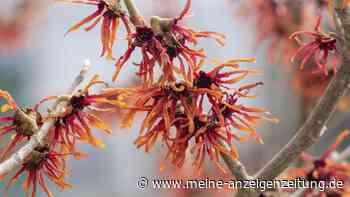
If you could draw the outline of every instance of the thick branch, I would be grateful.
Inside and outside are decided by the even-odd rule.
[[[337,73],[328,86],[328,87],[316,106],[302,127],[298,130],[296,134],[284,148],[280,152],[276,154],[270,162],[257,173],[256,178],[268,180],[274,179],[281,173],[304,151],[316,142],[317,142],[325,129],[328,121],[335,110],[337,102],[346,92],[349,87],[350,81],[350,60],[348,54],[350,54],[350,15],[348,9],[335,9],[339,19],[341,27],[344,31],[342,46],[342,50],[341,65]]]
[[[253,178],[247,173],[245,166],[238,160],[237,159],[233,159],[225,154],[221,154],[222,157],[226,165],[231,173],[236,179],[237,180],[249,180]],[[238,189],[236,196],[239,197],[252,197],[257,196],[258,193],[253,189],[236,188]]]
[[[21,148],[13,154],[6,160],[0,164],[0,177],[1,177],[12,171],[13,169],[22,164],[25,159],[30,155],[37,146],[45,144],[44,143],[45,139],[49,132],[51,127],[55,124],[55,119],[51,118],[44,123],[40,129],[37,134],[33,135],[27,144],[26,144]],[[77,77],[75,79],[70,88],[68,89],[67,94],[72,94],[77,87],[83,80],[86,73],[90,66],[90,62],[86,61],[84,66]],[[62,110],[65,106],[66,105],[59,101],[57,101],[53,104],[52,108],[52,112],[51,113],[55,114],[61,112]]]
[[[237,180],[247,180],[251,178],[246,170],[245,166],[238,160],[234,160],[232,159],[228,156],[224,154],[222,154],[222,157],[226,164],[232,175],[234,175]]]

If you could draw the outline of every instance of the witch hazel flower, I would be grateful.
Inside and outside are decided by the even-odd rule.
[[[305,153],[301,154],[301,166],[292,167],[288,169],[285,175],[286,176],[293,179],[302,177],[309,181],[314,181],[319,182],[323,181],[328,182],[333,180],[342,181],[343,185],[341,188],[328,188],[324,191],[319,191],[314,188],[306,189],[301,196],[350,196],[350,183],[349,178],[350,170],[350,166],[349,162],[345,161],[338,160],[333,157],[335,152],[337,148],[344,140],[350,136],[350,133],[347,129],[338,135],[334,143],[329,146],[320,157],[315,157]]]
[[[56,185],[61,189],[65,189],[72,188],[72,185],[66,183],[64,179],[68,174],[65,157],[70,154],[62,154],[55,151],[47,145],[43,145],[35,148],[33,152],[27,157],[23,163],[20,168],[10,180],[6,187],[7,191],[19,178],[25,174],[27,174],[24,180],[23,184],[23,188],[26,193],[26,196],[30,196],[35,197],[37,193],[37,187],[39,186],[48,197],[52,197],[54,196],[47,186],[46,179],[50,180],[50,181]]]
[[[246,105],[241,103],[243,99],[251,99],[256,97],[249,94],[251,90],[264,84],[261,82],[255,82],[257,83],[246,84],[239,87],[235,92],[226,94],[225,98],[221,101],[218,107],[213,104],[212,111],[212,116],[221,126],[225,127],[228,137],[240,141],[245,141],[251,137],[255,139],[259,143],[263,144],[263,140],[262,138],[255,128],[262,121],[266,121],[277,124],[279,120],[271,115],[271,113],[260,107]]]
[[[333,63],[332,67],[335,74],[337,70],[337,56],[339,56],[339,52],[337,48],[337,39],[334,33],[326,33],[321,30],[321,17],[318,17],[315,24],[314,31],[300,31],[293,33],[290,37],[290,39],[294,39],[301,45],[294,55],[291,59],[293,63],[297,58],[301,60],[300,69],[304,69],[306,63],[312,58],[313,58],[319,70],[325,74],[323,75],[328,75],[328,64],[330,56],[334,56]],[[306,42],[301,39],[303,37],[309,38]]]
[[[191,0],[188,0],[183,10],[179,16],[175,18],[161,18],[157,16],[151,17],[150,24],[137,25],[134,33],[129,34],[129,37],[132,41],[127,50],[122,57],[119,58],[116,64],[116,71],[112,80],[116,80],[123,65],[128,61],[135,49],[137,47],[141,48],[142,59],[140,63],[134,64],[140,67],[138,74],[143,81],[152,83],[153,79],[149,79],[154,75],[153,67],[158,63],[163,73],[163,82],[169,80],[175,80],[174,74],[177,73],[186,78],[190,78],[193,74],[193,70],[196,65],[198,60],[206,56],[206,55],[203,49],[192,49],[198,43],[200,38],[214,38],[220,45],[224,45],[225,40],[225,36],[219,33],[208,31],[203,31],[199,32],[180,24],[181,20],[188,15],[191,5]]]
[[[110,112],[115,111],[116,107],[122,107],[125,105],[121,98],[117,96],[113,97],[107,94],[97,93],[92,93],[91,90],[92,86],[99,84],[107,85],[104,81],[100,80],[98,75],[95,75],[85,87],[79,90],[69,98],[62,98],[54,96],[46,97],[39,102],[36,107],[37,108],[44,102],[54,99],[62,99],[69,103],[62,113],[53,116],[56,120],[51,137],[52,144],[56,145],[56,144],[60,145],[62,151],[77,152],[75,146],[77,141],[83,141],[87,142],[95,147],[105,148],[105,144],[99,139],[93,136],[92,131],[92,127],[99,129],[107,134],[111,134],[111,129],[102,119],[98,117],[95,112]]]
[[[157,39],[154,32],[150,27],[146,25],[137,26],[134,32],[128,34],[128,38],[130,42],[127,49],[122,56],[117,59],[115,66],[115,71],[112,78],[114,82],[117,78],[122,68],[130,58],[134,52],[136,48],[140,48],[142,58],[140,62],[135,64],[135,65],[139,67],[139,72],[138,70],[137,75],[141,78],[143,82],[148,83],[152,83],[154,79],[154,67],[158,61],[162,64],[162,60],[165,54],[166,50],[162,47],[160,42]]]
[[[11,139],[9,143],[1,151],[1,161],[5,159],[15,148],[17,144],[24,142],[30,139],[32,135],[36,134],[42,123],[41,115],[38,112],[31,108],[22,108],[17,105],[11,95],[6,91],[0,89],[0,97],[4,98],[6,102],[0,108],[1,113],[6,113],[11,115],[6,115],[0,116],[0,122],[4,124],[0,128],[0,136],[3,137],[8,134],[11,134]]]
[[[221,164],[221,154],[224,154],[234,159],[238,159],[238,152],[229,135],[227,135],[225,128],[220,125],[211,117],[198,110],[193,119],[194,127],[193,131],[190,130],[188,119],[184,119],[179,116],[174,124],[176,127],[176,133],[175,138],[168,142],[169,148],[166,157],[172,164],[178,167],[182,167],[187,157],[187,151],[188,149],[193,156],[192,165],[195,172],[199,174],[202,170],[204,162],[208,156],[210,159],[221,172],[227,173],[227,169]]]
[[[182,167],[187,157],[187,151],[191,149],[195,159],[192,164],[196,171],[201,171],[206,154],[222,172],[227,172],[220,162],[219,154],[225,154],[234,159],[237,159],[238,155],[237,151],[232,143],[235,139],[238,143],[255,137],[260,143],[262,140],[258,133],[254,128],[261,120],[268,120],[272,122],[277,122],[277,120],[271,117],[269,113],[260,108],[240,104],[241,98],[254,98],[254,96],[249,94],[250,90],[262,84],[261,82],[233,87],[250,75],[262,74],[259,70],[244,68],[240,68],[240,63],[247,62],[254,62],[255,58],[243,58],[239,59],[231,59],[225,62],[215,64],[211,70],[207,71],[202,69],[203,61],[194,66],[192,80],[176,80],[165,83],[155,83],[147,86],[141,85],[134,88],[108,88],[103,91],[107,94],[113,95],[122,95],[129,102],[126,109],[129,109],[122,122],[122,127],[131,127],[136,112],[144,112],[146,115],[141,124],[139,137],[133,143],[139,148],[144,148],[146,152],[149,152],[159,140],[167,149],[165,160],[170,162],[173,166]],[[205,112],[206,100],[211,107],[209,112]],[[247,134],[241,137],[239,131]]]
[[[197,63],[198,59],[206,57],[205,51],[202,49],[198,50],[193,48],[193,46],[196,46],[201,38],[212,38],[216,40],[221,46],[225,45],[226,36],[220,33],[215,32],[211,31],[197,31],[180,23],[185,17],[189,16],[192,0],[187,0],[186,4],[184,8],[178,17],[172,18],[162,18],[155,16],[151,18],[151,25],[162,45],[166,50],[168,61],[170,61],[172,66],[176,68],[177,73],[181,74],[185,78],[189,76],[193,75],[193,70]]]
[[[106,58],[110,60],[113,59],[112,49],[115,42],[117,38],[117,33],[119,26],[122,21],[128,34],[131,32],[128,16],[126,14],[122,9],[120,4],[120,0],[56,0],[56,1],[81,4],[97,6],[97,10],[88,16],[86,17],[70,28],[67,32],[68,33],[75,31],[84,25],[89,24],[85,29],[86,31],[90,31],[99,24],[102,19],[101,30],[101,38],[100,38],[102,46],[102,51],[100,56],[102,57],[106,56]]]

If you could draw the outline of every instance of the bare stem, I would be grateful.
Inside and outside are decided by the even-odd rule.
[[[26,158],[30,155],[37,146],[42,145],[45,143],[45,139],[54,123],[55,123],[55,119],[51,118],[44,123],[40,129],[37,134],[33,135],[27,144],[26,144],[17,151],[14,153],[6,160],[0,164],[0,177],[1,177],[12,171],[15,168],[23,163]],[[72,94],[79,84],[83,81],[84,77],[90,66],[90,62],[86,61],[84,66],[77,77],[75,79],[71,86],[68,90],[66,94]],[[65,106],[61,101],[58,100],[53,104],[52,109],[53,109],[51,113],[55,114],[60,112]]]
[[[131,22],[136,26],[140,26],[145,24],[143,17],[141,16],[139,11],[135,5],[133,1],[134,0],[124,0],[124,4],[125,4],[128,11]]]

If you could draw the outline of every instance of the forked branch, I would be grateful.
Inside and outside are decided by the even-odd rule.
[[[48,135],[51,128],[55,124],[55,119],[51,118],[44,123],[40,129],[37,134],[33,135],[29,141],[22,147],[14,153],[6,160],[0,164],[0,176],[2,177],[4,176],[18,166],[22,164],[25,160],[33,151],[36,147],[44,144],[45,140]],[[84,66],[81,70],[79,74],[72,83],[71,87],[67,90],[66,95],[71,95],[74,91],[80,84],[83,81],[86,74],[90,67],[90,62],[86,61]],[[67,103],[57,100],[53,105],[51,109],[53,110],[49,113],[55,114],[60,113]]]

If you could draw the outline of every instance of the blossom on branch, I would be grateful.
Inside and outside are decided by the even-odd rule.
[[[142,81],[148,84],[152,84],[154,75],[154,68],[155,64],[159,64],[162,72],[162,83],[175,80],[175,73],[181,74],[182,77],[187,81],[191,83],[192,81],[193,71],[199,59],[203,59],[206,55],[203,49],[198,50],[193,49],[191,45],[195,46],[200,38],[206,38],[211,37],[215,39],[220,45],[224,45],[225,40],[225,36],[219,33],[209,31],[197,32],[192,29],[179,24],[179,23],[184,17],[188,15],[191,4],[191,0],[188,0],[184,9],[178,18],[162,18],[155,16],[151,18],[150,25],[144,24],[136,27],[135,33],[130,33],[128,37],[131,42],[123,56],[118,59],[116,63],[116,70],[113,79],[115,81],[123,65],[128,61],[137,46],[141,49],[142,58],[140,63],[134,64],[140,67],[137,74],[141,77]]]
[[[207,155],[213,163],[224,173],[227,173],[227,169],[220,163],[221,154],[227,155],[233,159],[238,159],[238,152],[229,134],[225,129],[225,127],[219,125],[217,121],[211,117],[199,112],[196,115],[193,120],[195,128],[192,132],[189,129],[189,123],[186,124],[186,119],[180,119],[175,123],[176,127],[176,137],[172,141],[168,151],[166,159],[170,160],[172,164],[176,165],[177,167],[181,167],[183,165],[186,158],[186,151],[189,150],[193,156],[193,160],[192,165],[194,169],[197,173],[202,171],[203,164]]]
[[[258,120],[268,120],[272,122],[278,122],[277,119],[270,117],[269,113],[263,109],[239,104],[239,101],[243,98],[255,98],[247,93],[252,89],[264,83],[259,82],[243,85],[236,89],[231,86],[240,82],[250,75],[262,74],[259,70],[251,69],[246,69],[240,68],[239,63],[246,62],[254,62],[255,58],[242,58],[240,59],[232,59],[225,62],[217,64],[211,71],[207,72],[200,70],[201,64],[196,69],[194,84],[197,88],[203,89],[207,98],[211,105],[211,109],[212,115],[221,125],[225,125],[228,131],[235,129],[251,133],[249,134],[255,137],[259,142],[263,142],[253,127],[251,126],[257,124]],[[222,93],[225,97],[213,97],[215,92],[217,93]],[[199,106],[203,106],[204,95],[201,96]],[[241,139],[236,135],[229,134],[237,139]],[[223,69],[229,69],[226,71]]]
[[[312,156],[305,153],[301,157],[302,163],[303,161],[303,166],[299,167],[293,167],[287,170],[286,176],[293,178],[298,178],[302,177],[309,181],[316,181],[318,182],[323,181],[327,182],[334,180],[338,181],[342,181],[344,187],[338,188],[327,187],[324,191],[316,191],[315,188],[306,189],[303,194],[305,196],[346,196],[350,195],[350,183],[349,179],[350,169],[350,164],[346,161],[339,161],[332,156],[338,145],[346,138],[350,136],[350,132],[346,130],[338,135],[335,141],[320,157],[316,158]]]
[[[166,49],[168,60],[174,68],[178,64],[177,72],[190,82],[192,82],[190,76],[193,76],[193,71],[197,63],[198,59],[203,59],[206,55],[203,49],[197,50],[192,48],[192,46],[196,46],[198,43],[200,38],[214,38],[222,47],[225,43],[226,36],[220,33],[209,31],[204,31],[198,32],[189,27],[187,27],[179,23],[189,14],[191,6],[192,0],[187,0],[186,4],[183,10],[179,16],[175,18],[170,19],[166,18],[154,17],[151,20],[151,25],[163,47]],[[177,58],[177,62],[173,61]]]
[[[22,108],[18,107],[10,94],[6,91],[0,90],[0,97],[4,98],[7,102],[0,107],[0,111],[3,113],[8,112],[12,114],[10,115],[0,116],[0,122],[5,124],[0,126],[0,136],[2,137],[7,134],[12,134],[10,141],[3,149],[1,155],[1,162],[8,156],[8,154],[12,152],[16,145],[22,142],[29,140],[38,130],[42,123],[41,116],[38,112],[30,108]]]
[[[45,180],[46,177],[61,189],[67,189],[72,187],[70,184],[66,183],[64,179],[68,174],[66,167],[66,163],[65,158],[68,154],[61,154],[55,151],[50,149],[49,146],[40,146],[35,149],[26,159],[20,168],[10,180],[6,187],[7,191],[20,177],[20,176],[26,173],[27,175],[23,183],[23,187],[28,196],[30,196],[30,189],[31,191],[31,197],[35,197],[37,192],[37,188],[38,184],[48,197],[53,197],[53,195],[50,190],[49,190]]]
[[[117,60],[115,65],[116,69],[112,78],[114,82],[117,78],[121,70],[124,65],[130,58],[136,48],[140,48],[142,57],[140,63],[135,64],[140,68],[137,74],[142,80],[144,82],[148,84],[153,82],[154,78],[154,67],[158,61],[160,64],[167,63],[164,59],[166,51],[156,37],[154,31],[149,26],[143,25],[145,26],[137,26],[135,32],[129,33],[128,38],[130,42],[126,51],[121,57]]]
[[[314,57],[314,60],[317,65],[319,70],[325,74],[323,75],[328,75],[328,67],[327,63],[332,52],[334,55],[336,57],[340,54],[337,49],[337,39],[333,33],[326,33],[322,31],[320,26],[321,24],[321,17],[318,17],[313,31],[298,31],[294,33],[290,36],[291,39],[295,39],[301,46],[296,52],[294,56],[291,58],[292,62],[299,56],[301,60],[300,69],[303,69],[305,65],[310,59],[310,58]],[[337,66],[337,58],[334,58],[333,59],[333,70],[336,74]],[[301,39],[302,35],[312,40],[305,42],[304,43]]]
[[[260,82],[238,86],[236,90],[234,86],[250,75],[260,74],[260,71],[252,69],[240,68],[239,64],[243,62],[254,62],[255,58],[242,58],[240,59],[232,59],[225,62],[216,64],[213,69],[207,72],[202,70],[203,60],[193,67],[192,80],[177,80],[144,85],[133,88],[108,88],[104,90],[102,94],[117,95],[121,95],[130,102],[125,109],[129,109],[122,122],[122,127],[131,127],[136,112],[145,112],[146,115],[141,124],[139,137],[135,140],[134,144],[139,148],[143,147],[147,153],[152,149],[157,141],[161,141],[165,146],[167,150],[165,160],[177,167],[182,167],[186,160],[187,151],[190,150],[194,156],[193,166],[196,172],[201,171],[206,154],[222,172],[227,172],[220,161],[220,154],[225,154],[233,159],[237,159],[238,153],[232,141],[241,142],[249,139],[252,137],[261,142],[263,141],[254,128],[258,124],[260,120],[266,120],[277,123],[277,119],[272,118],[268,112],[260,108],[240,104],[241,98],[255,98],[249,94],[250,90],[262,84]],[[239,131],[246,133],[246,136],[240,136]],[[205,110],[208,103],[210,107],[208,112]]]
[[[114,111],[116,107],[123,107],[124,104],[120,97],[110,97],[109,95],[100,93],[91,93],[90,88],[97,84],[102,84],[107,85],[104,81],[100,80],[98,75],[95,75],[83,89],[79,90],[71,97],[67,99],[68,105],[62,113],[54,116],[57,119],[51,136],[52,145],[60,144],[62,151],[76,152],[75,145],[77,140],[85,141],[94,146],[103,148],[105,146],[103,142],[92,135],[91,127],[93,127],[105,132],[105,133],[110,134],[111,130],[107,124],[97,116],[94,112],[107,112]],[[37,106],[37,107],[47,100],[56,99],[61,99],[55,96],[42,99]],[[104,107],[107,105],[112,107]]]
[[[65,2],[82,4],[91,5],[95,5],[97,8],[97,10],[70,28],[67,32],[68,33],[72,32],[78,29],[85,24],[92,23],[84,29],[89,32],[92,29],[102,20],[101,31],[101,38],[102,48],[101,57],[106,56],[107,59],[113,59],[112,49],[115,42],[117,38],[117,32],[120,22],[124,22],[123,23],[128,34],[130,31],[130,26],[128,17],[125,13],[121,8],[120,4],[120,0],[55,0],[58,1]]]

